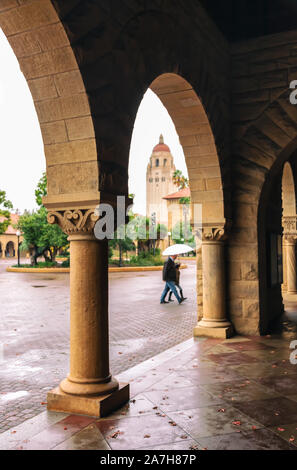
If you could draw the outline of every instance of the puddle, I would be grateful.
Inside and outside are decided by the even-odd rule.
[[[2,402],[6,402],[18,399],[29,395],[29,392],[25,391],[17,391],[19,392],[14,392],[3,394],[5,395],[0,395],[0,401]]]

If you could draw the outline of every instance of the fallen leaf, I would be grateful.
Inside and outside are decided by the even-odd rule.
[[[145,437],[143,438],[148,438],[152,437],[148,434],[143,436]]]
[[[286,430],[284,428],[280,428],[279,426],[278,431],[283,432]]]
[[[232,424],[238,426],[242,425],[241,424],[241,421],[237,420],[238,421],[233,421]]]

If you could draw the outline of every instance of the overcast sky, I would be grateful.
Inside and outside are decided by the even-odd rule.
[[[23,210],[36,208],[34,193],[35,188],[45,168],[45,161],[42,138],[38,121],[31,95],[25,79],[21,72],[16,58],[0,28],[0,163],[0,189],[5,190],[15,209]],[[132,139],[130,153],[129,178],[129,192],[136,194],[134,212],[145,214],[146,192],[146,169],[153,147],[158,143],[160,132],[164,135],[165,143],[169,146],[174,157],[176,167],[187,174],[183,151],[181,147],[172,121],[163,105],[152,91],[148,90],[139,108]]]

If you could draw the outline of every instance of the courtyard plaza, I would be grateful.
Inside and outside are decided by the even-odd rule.
[[[129,403],[106,417],[101,419],[85,416],[45,411],[0,435],[0,449],[33,450],[169,450],[297,450],[297,398],[296,389],[297,367],[289,362],[289,347],[291,339],[297,334],[289,329],[282,335],[274,335],[267,337],[235,337],[229,340],[200,338],[190,339],[116,376],[119,381],[129,381],[131,397]]]
[[[163,285],[160,281],[160,272],[115,274],[110,274],[110,348],[112,372],[121,383],[130,382],[130,401],[120,409],[100,419],[94,417],[46,411],[46,393],[66,375],[68,368],[69,333],[68,274],[51,275],[6,273],[7,262],[1,262],[2,333],[3,357],[1,368],[1,422],[0,449],[123,450],[135,449],[168,450],[256,449],[297,450],[297,365],[290,363],[291,343],[296,337],[297,295],[285,294],[286,309],[281,333],[265,336],[236,336],[230,339],[191,338],[193,327],[196,323],[194,285],[195,263],[190,261],[187,269],[182,271],[182,283],[189,300],[182,306],[175,304],[159,305],[159,295]]]
[[[1,327],[0,332],[1,357],[0,380],[0,433],[36,415],[45,409],[47,392],[57,385],[67,375],[69,368],[69,274],[45,274],[9,273],[5,270],[12,262],[7,260],[0,262]],[[162,272],[110,273],[109,280],[110,361],[112,374],[118,374],[190,338],[197,320],[196,316],[195,261],[189,261],[187,269],[182,270],[181,280],[187,300],[183,305],[177,305],[177,301],[166,305],[160,305],[161,292],[164,287],[162,280]]]

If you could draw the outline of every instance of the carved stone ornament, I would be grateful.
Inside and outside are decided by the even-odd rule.
[[[92,234],[96,223],[99,218],[99,216],[95,214],[94,209],[75,209],[77,210],[54,211],[50,211],[47,216],[48,223],[53,224],[55,223],[59,225],[62,230],[68,235],[81,233]]]
[[[297,217],[295,216],[286,216],[282,218],[282,224],[284,231],[284,236],[286,237],[290,235],[296,235],[297,237]]]
[[[199,227],[193,227],[195,234],[199,240],[204,241],[224,241],[228,236],[231,225],[231,221],[227,220],[225,223],[213,224],[203,224]]]

